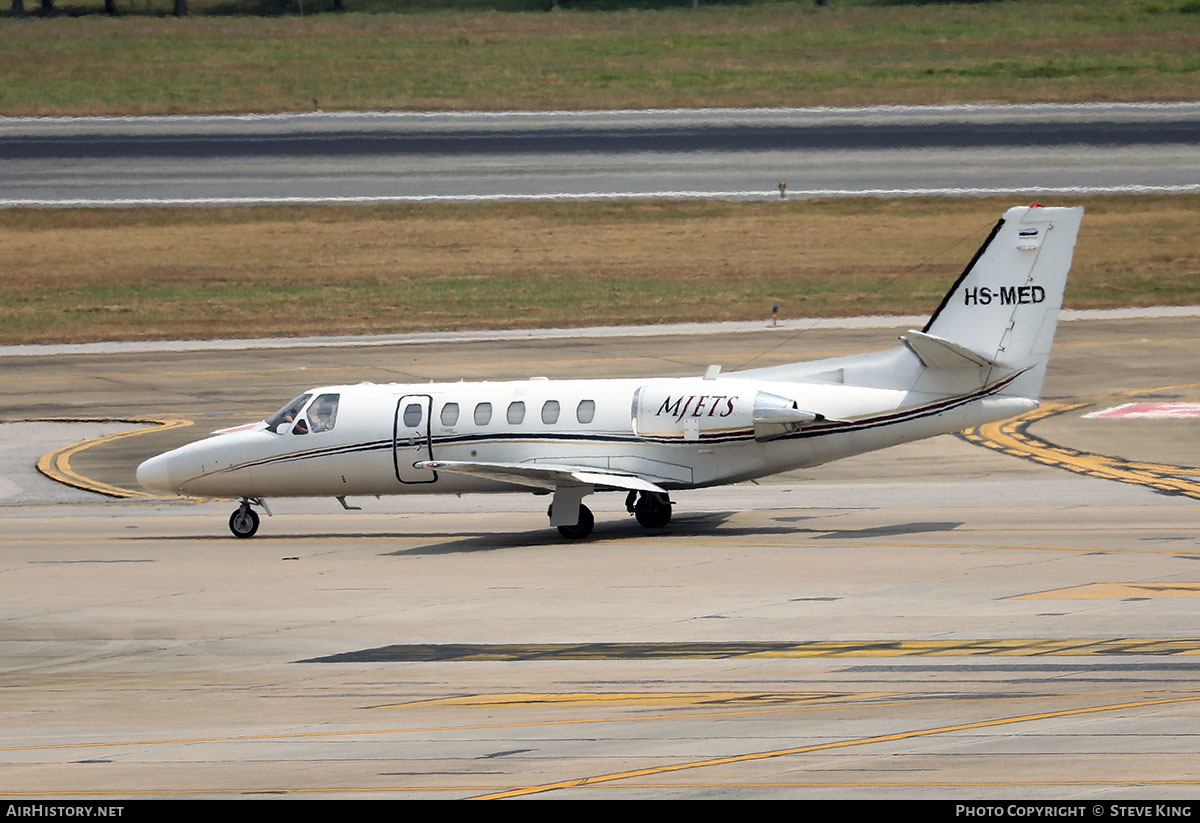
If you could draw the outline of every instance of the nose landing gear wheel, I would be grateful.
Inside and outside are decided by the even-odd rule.
[[[579,507],[579,520],[575,525],[567,526],[558,526],[558,530],[563,537],[576,540],[588,537],[592,532],[594,525],[594,517],[590,510],[586,506],[581,504]]]
[[[232,513],[229,519],[229,527],[234,536],[238,538],[252,538],[259,528],[260,519],[256,512],[251,509],[247,504]]]

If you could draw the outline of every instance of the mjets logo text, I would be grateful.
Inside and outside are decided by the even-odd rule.
[[[657,411],[655,416],[669,415],[677,421],[686,416],[697,417],[727,417],[732,414],[737,396],[692,395],[686,397],[682,396],[673,400],[669,395]]]

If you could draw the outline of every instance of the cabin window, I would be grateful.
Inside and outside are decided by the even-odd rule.
[[[417,403],[410,403],[405,408],[403,414],[403,422],[405,426],[415,428],[421,423],[423,409],[421,404]]]
[[[332,430],[335,426],[338,410],[340,394],[321,394],[310,406],[307,413],[310,432],[317,433]]]
[[[492,414],[492,407],[490,403],[484,402],[476,405],[474,412],[474,421],[477,426],[485,426],[490,422]]]
[[[586,399],[579,402],[577,409],[577,421],[582,424],[587,424],[593,421],[595,413],[595,400]]]
[[[525,405],[523,401],[514,401],[509,404],[507,411],[507,420],[509,424],[516,425],[522,423],[525,415]]]
[[[560,405],[558,401],[554,400],[546,400],[542,407],[541,413],[542,423],[549,425],[557,422],[560,414]]]
[[[444,405],[442,409],[440,418],[443,426],[449,427],[453,426],[457,423],[459,416],[459,404],[451,402]]]
[[[293,399],[265,421],[267,425],[267,430],[274,432],[286,431],[299,415],[301,410],[312,395],[307,393]]]

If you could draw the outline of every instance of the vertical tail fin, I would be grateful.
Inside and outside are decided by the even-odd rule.
[[[1050,208],[1031,206],[1008,209],[923,329],[921,334],[978,356],[983,362],[993,365],[992,379],[998,376],[996,369],[1023,372],[1000,393],[1036,399],[1041,391],[1083,208]]]

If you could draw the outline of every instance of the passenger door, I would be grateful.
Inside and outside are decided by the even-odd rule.
[[[437,473],[431,470],[415,468],[414,463],[433,459],[432,448],[432,423],[431,419],[432,399],[431,395],[405,395],[399,398],[395,412],[393,429],[395,473],[401,483],[409,484],[437,482]]]

